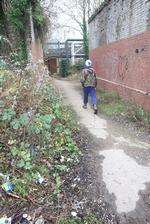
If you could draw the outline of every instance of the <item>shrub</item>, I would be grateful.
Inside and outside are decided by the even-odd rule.
[[[44,74],[42,86],[38,87],[37,78],[38,71],[34,66],[33,71],[31,68],[22,70],[23,75],[20,78],[15,72],[0,70],[0,87],[5,94],[4,94],[0,103],[0,133],[1,137],[0,146],[0,169],[4,176],[8,174],[11,182],[14,186],[14,193],[25,200],[27,196],[33,195],[39,204],[41,200],[47,200],[47,191],[51,201],[51,196],[59,196],[62,188],[62,179],[64,175],[68,173],[72,166],[78,163],[78,158],[80,153],[75,143],[72,138],[72,131],[75,130],[75,127],[71,112],[68,107],[62,105],[62,99],[50,83],[50,78]],[[43,191],[34,191],[35,187],[40,190],[41,186],[39,182],[41,178],[50,185],[44,185]],[[0,207],[6,205],[6,201],[0,201]],[[8,206],[15,202],[11,200],[8,200]],[[0,185],[2,185],[3,180],[0,179]],[[53,184],[53,188],[49,186]]]
[[[0,59],[0,69],[7,69],[7,65],[3,59]]]
[[[65,77],[69,75],[69,72],[70,64],[68,59],[62,59],[60,63],[60,75],[63,77]]]
[[[84,61],[82,60],[78,61],[74,66],[74,67],[77,71],[81,71],[83,69],[84,65]]]

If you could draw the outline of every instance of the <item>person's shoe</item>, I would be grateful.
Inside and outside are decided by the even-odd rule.
[[[94,113],[95,114],[99,113],[98,112],[97,106],[95,105],[93,105]]]
[[[87,109],[87,105],[83,105],[83,108],[86,109]]]
[[[97,115],[98,111],[98,109],[94,109],[94,114]]]

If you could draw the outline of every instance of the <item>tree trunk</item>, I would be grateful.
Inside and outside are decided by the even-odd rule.
[[[89,57],[89,45],[88,32],[86,18],[85,12],[86,13],[84,9],[83,16],[83,23],[82,27],[83,37],[83,43],[84,47],[85,59],[88,59]]]

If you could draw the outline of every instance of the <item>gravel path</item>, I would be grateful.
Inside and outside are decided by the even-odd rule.
[[[93,142],[89,155],[90,159],[88,160],[89,164],[96,174],[97,179],[91,184],[92,188],[89,189],[89,193],[92,200],[92,194],[95,201],[98,200],[98,194],[103,194],[107,207],[111,208],[119,218],[119,220],[115,221],[111,218],[111,222],[108,216],[108,223],[120,223],[126,224],[130,223],[137,224],[146,224],[150,223],[150,144],[131,137],[129,132],[126,136],[118,127],[112,128],[110,123],[99,114],[98,116],[93,114],[93,111],[90,107],[86,110],[82,108],[82,97],[80,92],[78,89],[78,83],[64,80],[54,80],[55,86],[63,93],[64,101],[72,106],[77,115],[78,122],[88,133]],[[96,188],[96,198],[93,192]],[[93,187],[95,183],[96,187]]]

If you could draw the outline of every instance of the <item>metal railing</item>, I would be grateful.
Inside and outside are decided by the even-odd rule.
[[[68,39],[67,41],[63,43],[61,42],[54,42],[46,43],[43,48],[44,54],[44,56],[46,59],[51,58],[69,58],[67,59],[76,58],[84,58],[84,53],[83,44],[83,40],[77,39]]]

